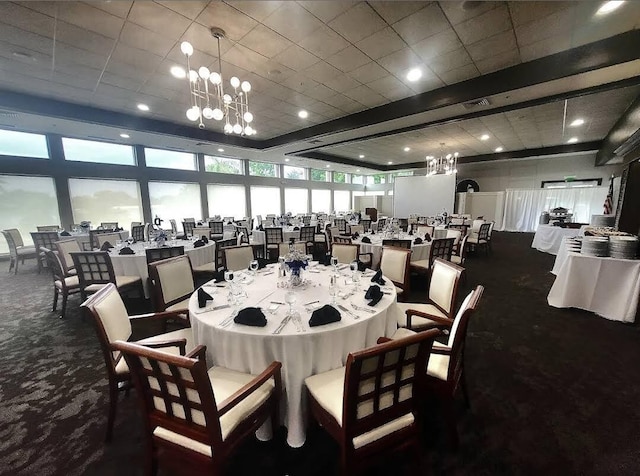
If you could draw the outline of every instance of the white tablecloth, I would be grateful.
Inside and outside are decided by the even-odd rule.
[[[564,244],[553,269],[556,278],[548,296],[549,305],[560,308],[574,307],[590,311],[608,319],[626,322],[634,322],[640,293],[640,260],[628,260],[585,256],[578,253],[567,251]]]
[[[370,283],[368,278],[362,278],[361,290],[348,299],[337,297],[337,303],[346,307],[357,315],[357,319],[341,310],[342,320],[336,323],[310,328],[308,324],[311,314],[302,304],[319,299],[317,306],[330,303],[329,288],[330,270],[321,265],[318,273],[304,272],[304,277],[312,283],[304,289],[296,289],[297,300],[293,308],[301,313],[305,333],[298,333],[293,322],[289,322],[279,336],[272,334],[285,317],[288,305],[280,305],[273,315],[267,311],[271,301],[284,302],[287,289],[277,288],[275,274],[264,276],[258,275],[252,283],[245,286],[248,296],[241,307],[256,306],[262,307],[268,320],[267,327],[253,327],[234,324],[224,329],[218,325],[234,311],[230,307],[222,310],[199,312],[196,292],[192,297],[189,306],[192,327],[196,343],[207,345],[207,365],[217,365],[248,373],[259,374],[274,360],[283,363],[282,374],[285,392],[282,398],[281,418],[288,429],[287,441],[290,446],[299,447],[304,444],[306,436],[306,401],[304,395],[304,379],[312,375],[344,366],[349,353],[374,345],[380,336],[391,336],[397,327],[398,311],[394,287],[389,286],[384,290],[390,292],[374,307],[375,314],[352,310],[350,302],[365,307],[364,293]],[[227,304],[227,292],[225,288],[205,287],[206,291],[213,294],[214,300],[209,306]],[[267,431],[264,427],[257,436],[262,439],[266,437]],[[351,288],[345,285],[340,290]]]
[[[382,235],[377,234],[375,235],[367,235],[373,243],[362,243],[360,239],[353,240],[353,243],[360,245],[360,253],[373,253],[373,259],[372,268],[378,270],[382,254]],[[422,244],[417,245],[412,243],[412,248],[411,261],[426,260],[429,258],[430,248],[430,242],[425,242]],[[399,239],[415,239],[415,236],[408,236],[404,238]]]
[[[89,233],[75,233],[71,232],[70,236],[60,236],[61,240],[73,238],[77,241],[82,250],[83,248],[83,243],[89,243],[90,237]],[[129,238],[129,231],[126,230],[119,232],[121,240],[125,240]],[[111,243],[114,245],[116,243]]]
[[[548,225],[539,225],[533,239],[531,247],[543,252],[545,252],[556,255],[564,237],[573,236],[577,236],[580,234],[580,230],[576,229],[564,228]]]
[[[117,250],[113,249],[110,253],[115,275],[137,276],[141,276],[145,297],[150,298],[148,286],[148,270],[144,243],[136,243],[130,246],[137,253],[134,255],[119,255]],[[193,267],[199,266],[207,263],[215,261],[215,242],[212,240],[203,247],[193,248],[193,243],[188,241],[177,240],[175,246],[185,246],[185,254],[189,256]]]
[[[283,230],[283,242],[288,243],[291,238],[298,240],[300,237],[300,230],[293,230],[293,227],[289,228],[284,227]],[[258,230],[254,230],[252,234],[252,244],[262,244],[266,243],[266,232]]]

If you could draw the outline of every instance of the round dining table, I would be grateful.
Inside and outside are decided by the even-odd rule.
[[[309,320],[314,310],[332,302],[329,285],[332,268],[315,264],[303,272],[304,283],[297,287],[289,287],[288,278],[278,278],[272,264],[252,277],[251,272],[235,274],[234,284],[238,279],[247,281],[242,286],[246,296],[239,305],[229,305],[230,295],[225,283],[215,285],[211,282],[204,285],[203,289],[214,298],[203,308],[199,308],[196,291],[189,301],[190,320],[196,344],[206,345],[207,365],[220,366],[247,373],[259,374],[274,360],[282,363],[283,394],[281,401],[281,422],[288,428],[287,441],[291,447],[303,446],[306,436],[306,397],[304,389],[304,378],[344,366],[349,353],[375,345],[379,337],[392,335],[397,328],[399,308],[396,304],[396,291],[387,279],[382,300],[372,308],[364,298],[372,273],[364,274],[357,289],[351,282],[351,273],[348,269],[340,271],[338,293],[335,306],[342,316],[340,321],[310,328]],[[265,327],[256,327],[234,323],[232,317],[240,308],[260,307],[268,320]],[[296,300],[292,308],[299,313],[301,319],[284,321],[288,313],[285,297],[288,291],[293,291]],[[271,437],[269,425],[265,425],[257,433],[258,439],[265,440]]]
[[[385,238],[383,234],[365,234],[357,239],[353,240],[353,244],[358,244],[360,253],[372,253],[373,257],[371,267],[375,269],[379,268],[383,247],[382,243]],[[417,235],[411,236],[403,234],[402,233],[398,239],[411,240],[412,242],[411,250],[412,250],[410,261],[428,260],[430,252],[430,242],[425,241],[421,244],[415,244],[414,241]],[[362,243],[362,236],[367,236],[372,243]]]

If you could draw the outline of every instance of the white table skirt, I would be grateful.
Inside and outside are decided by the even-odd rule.
[[[548,296],[549,305],[560,308],[574,307],[590,311],[608,319],[626,322],[634,322],[640,293],[640,260],[629,260],[586,256],[565,250],[563,258],[554,268],[556,278]]]
[[[145,297],[150,298],[150,293],[148,287],[148,269],[145,250],[143,243],[137,243],[130,246],[137,253],[134,255],[119,255],[115,249],[110,253],[115,275],[137,276],[141,276]],[[190,259],[193,267],[199,266],[207,263],[215,261],[215,242],[212,240],[203,247],[193,248],[192,242],[177,240],[176,246],[185,245],[185,253]]]
[[[291,229],[283,229],[283,242],[287,244],[290,240],[292,238],[299,241],[300,235],[300,231]],[[252,242],[254,244],[265,244],[266,240],[266,232],[258,230],[254,230],[252,234],[253,239]]]
[[[362,243],[360,239],[352,241],[354,244],[358,244],[360,247],[360,253],[372,253],[373,255],[372,269],[378,269],[381,259],[383,246],[382,245],[382,240],[375,238],[376,234],[374,237],[370,237],[373,243]],[[411,261],[426,260],[429,258],[430,250],[430,242],[425,242],[422,244],[417,245],[412,243],[412,248]],[[414,237],[407,237],[406,239],[414,238]]]
[[[580,234],[580,230],[576,229],[564,228],[548,225],[539,225],[533,239],[531,247],[540,251],[556,255],[557,254],[564,237],[577,236]]]
[[[305,333],[297,333],[293,322],[289,322],[278,336],[272,334],[285,317],[288,305],[281,305],[273,315],[266,311],[272,301],[284,302],[287,289],[277,288],[274,274],[256,277],[253,282],[245,286],[248,296],[241,307],[258,306],[263,308],[268,321],[267,327],[253,327],[234,324],[224,329],[218,325],[234,311],[230,307],[222,310],[201,312],[198,307],[196,292],[192,297],[189,306],[192,327],[196,344],[206,344],[208,365],[222,366],[238,371],[255,374],[261,373],[272,361],[281,361],[284,392],[282,397],[281,418],[288,431],[287,441],[291,447],[301,447],[306,440],[306,400],[303,380],[312,375],[344,366],[349,353],[374,345],[379,337],[392,335],[397,328],[398,310],[395,291],[392,286],[388,286],[388,293],[374,308],[375,314],[352,310],[350,302],[365,306],[364,293],[369,284],[368,279],[362,278],[361,290],[346,300],[338,297],[336,301],[359,316],[358,320],[341,310],[342,320],[336,323],[310,328],[308,324],[311,313],[304,308],[303,303],[319,300],[318,306],[329,303],[331,299],[328,293],[329,268],[319,267],[319,273],[304,272],[304,277],[313,283],[305,289],[296,289],[297,299],[294,308],[301,313]],[[222,288],[205,287],[206,291],[213,294],[214,300],[209,306],[227,304],[227,290]],[[269,429],[265,427],[258,432],[259,439],[269,438]]]

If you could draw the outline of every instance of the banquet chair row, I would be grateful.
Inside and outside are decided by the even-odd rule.
[[[40,259],[37,253],[35,246],[25,246],[21,235],[18,229],[12,228],[14,229],[6,229],[1,231],[7,243],[10,254],[10,263],[9,272],[14,269],[14,274],[17,274],[19,263],[24,264],[25,259],[29,259],[33,258]]]
[[[448,261],[451,261],[451,257],[454,249],[455,238],[441,238],[439,239],[434,239],[430,242],[429,257],[425,260],[418,260],[411,262],[411,269],[419,273],[430,275],[434,261],[438,258]]]
[[[59,236],[57,231],[45,231],[41,232],[30,232],[36,250],[38,271],[39,275],[43,268],[47,267],[47,259],[45,255],[44,249],[54,250],[55,245],[53,244],[59,240]]]

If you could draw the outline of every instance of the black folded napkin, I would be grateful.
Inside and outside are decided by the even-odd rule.
[[[71,234],[65,230],[66,231],[62,231],[60,234],[60,236],[71,236]]]
[[[309,326],[313,327],[327,324],[340,321],[341,317],[340,313],[332,306],[327,304],[317,310],[313,311],[312,315],[309,321]]]
[[[193,245],[194,248],[202,247],[206,244],[200,239],[196,241],[195,241]]]
[[[420,237],[416,237],[414,241],[414,244],[422,244],[423,242],[423,241]]]
[[[122,227],[117,227],[116,226],[115,231],[119,232],[124,231]]]
[[[200,239],[204,244],[207,244],[209,241],[209,239],[204,235],[202,235]]]
[[[413,236],[413,229],[410,229],[408,233],[409,236]]]
[[[367,304],[370,306],[374,306],[382,299],[383,295],[382,291],[381,291],[379,286],[371,285],[366,292],[365,299],[372,300]]]
[[[260,231],[264,231],[264,228],[262,224],[261,223],[258,227],[259,232]]]
[[[259,327],[264,327],[267,323],[266,317],[260,308],[254,307],[248,307],[240,310],[234,320],[235,323],[240,324]]]
[[[426,233],[425,236],[425,241],[430,242],[431,242],[432,239],[430,234],[428,233]]]
[[[370,245],[371,241],[367,236],[364,236],[361,240],[362,243],[369,243]]]
[[[215,271],[213,274],[214,278],[214,282],[217,283],[225,282],[224,275],[224,270],[219,270],[221,271]]]
[[[100,248],[101,251],[107,251],[114,247],[109,241],[105,241]]]
[[[356,232],[352,235],[352,239],[356,239],[360,237],[358,236],[360,236],[358,232]]]
[[[359,260],[358,261],[358,271],[362,272],[366,271],[367,267],[367,264],[364,263]]]
[[[290,244],[294,244],[295,242],[295,237],[291,237],[290,239],[289,237],[289,242]]]
[[[296,226],[292,229],[295,231],[299,231],[301,229],[297,226]]]
[[[227,224],[227,225],[231,225],[234,223],[232,221],[228,221]]]
[[[123,247],[119,252],[120,255],[132,255],[136,253],[129,247]]]
[[[199,288],[197,293],[198,303],[199,308],[204,308],[206,305],[206,301],[211,300],[213,300],[213,297],[201,288]]]
[[[382,273],[379,269],[371,279],[371,283],[372,282],[376,283],[382,286],[386,284],[386,282],[382,277]]]

